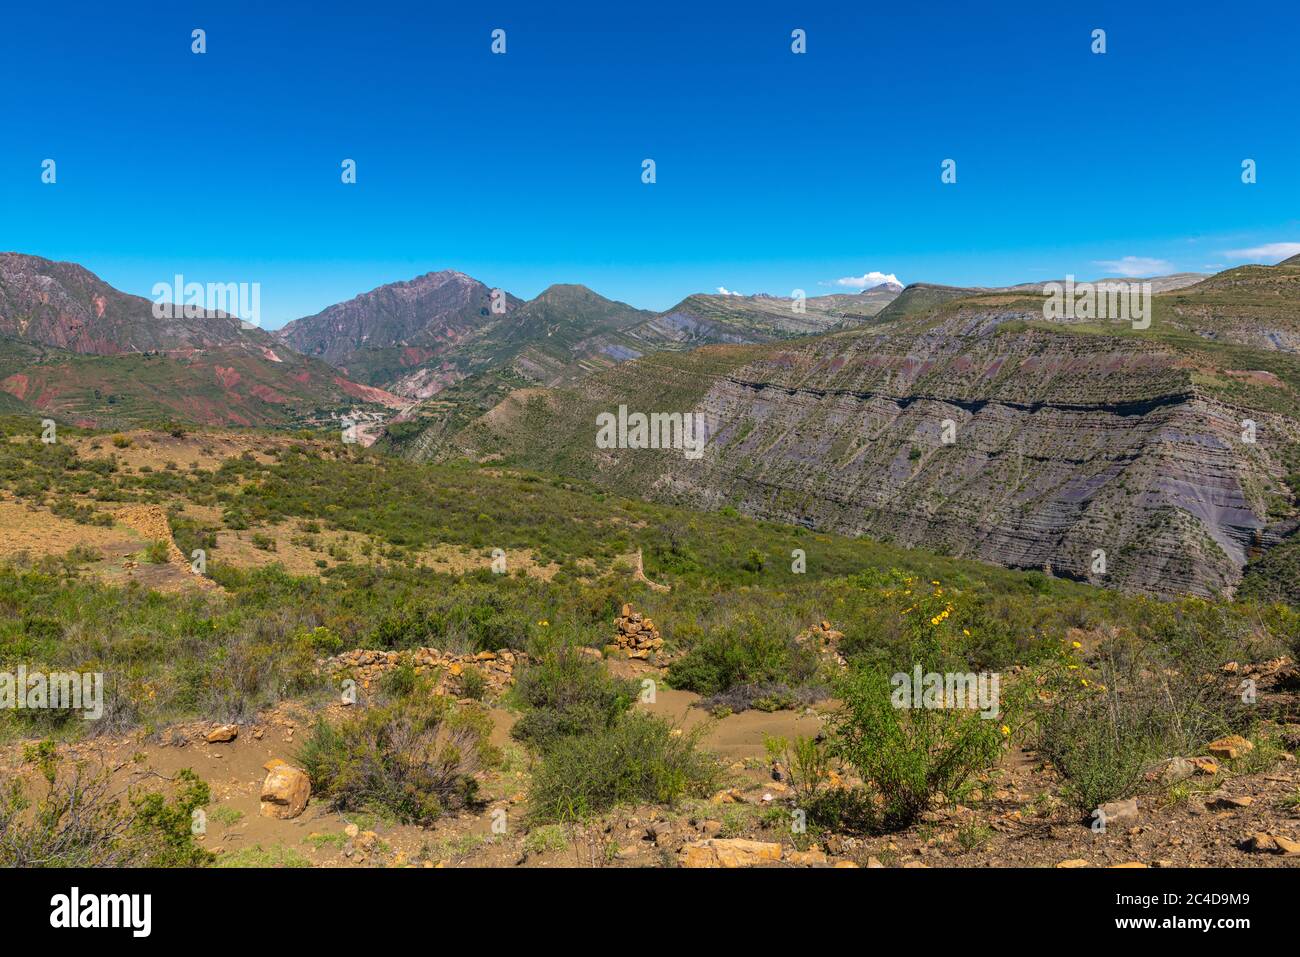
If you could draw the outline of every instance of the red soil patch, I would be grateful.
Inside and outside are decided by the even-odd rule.
[[[228,390],[232,388],[241,381],[241,375],[233,368],[220,367],[219,365],[214,367],[214,373],[224,388]]]
[[[257,384],[249,387],[249,392],[264,401],[272,403],[285,404],[289,402],[288,398],[267,385]]]
[[[403,408],[409,403],[395,395],[384,390],[363,385],[336,375],[332,381],[347,394],[356,398],[385,405],[391,408]]]

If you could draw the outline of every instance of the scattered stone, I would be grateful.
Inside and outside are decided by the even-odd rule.
[[[847,860],[840,860],[833,865],[835,869],[852,868],[859,868],[859,866],[856,862]]]
[[[876,856],[868,856],[867,868],[871,869],[884,868],[885,866]],[[837,867],[850,862],[840,862],[836,864]]]
[[[1214,758],[1206,757],[1197,757],[1190,759],[1198,774],[1210,776],[1216,775],[1219,771],[1219,764]]]
[[[1092,866],[1090,861],[1083,859],[1067,859],[1057,864],[1056,868],[1066,869],[1083,868]]]
[[[804,851],[791,850],[786,856],[786,862],[800,866],[820,866],[830,863],[830,859],[824,852],[814,849]]]
[[[1264,832],[1255,832],[1250,835],[1239,846],[1244,850],[1255,853],[1269,853],[1290,856],[1300,855],[1300,843],[1281,835]]]
[[[219,725],[207,734],[206,739],[208,743],[227,743],[235,740],[238,735],[238,726],[234,724]]]
[[[359,833],[359,826],[353,823],[349,823],[344,830],[345,835],[349,838],[356,838]]]
[[[1147,869],[1148,865],[1141,862],[1128,862],[1111,865],[1109,869]]]
[[[260,812],[262,816],[280,819],[291,819],[301,814],[308,804],[311,792],[309,778],[304,771],[286,764],[280,764],[270,770],[262,786],[260,801]]]

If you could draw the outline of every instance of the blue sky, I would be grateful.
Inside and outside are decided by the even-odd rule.
[[[1278,258],[1300,239],[1300,73],[1294,60],[1300,4],[1093,3],[681,4],[195,3],[170,1],[113,11],[108,4],[7,4],[0,39],[0,248],[79,262],[125,290],[143,295],[178,272],[194,282],[260,282],[264,325],[273,327],[386,282],[451,267],[528,298],[553,282],[579,282],[639,306],[663,309],[696,290],[814,294],[852,288],[835,282],[878,272],[910,281],[989,284],[1127,272],[1201,271]],[[207,54],[191,54],[191,30],[207,30]],[[506,29],[507,54],[490,53],[492,29]],[[790,52],[792,29],[807,30],[807,54]],[[344,158],[357,161],[357,184],[339,182]],[[1107,30],[1107,53],[1090,52],[1092,29]],[[1258,183],[1240,182],[1244,158],[1257,160]],[[940,183],[941,162],[956,159],[957,183]],[[655,159],[657,183],[641,183],[642,159]],[[41,183],[41,162],[57,161],[57,183]]]

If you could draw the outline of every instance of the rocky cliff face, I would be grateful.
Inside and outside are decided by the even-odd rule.
[[[1239,583],[1245,562],[1295,530],[1295,491],[1285,483],[1300,461],[1295,395],[1300,372],[1273,353],[1273,372],[1254,365],[1255,352],[1203,352],[1175,322],[1157,323],[1153,334],[1057,328],[1041,322],[1041,309],[1005,296],[953,300],[882,328],[757,347],[701,349],[687,355],[653,355],[583,381],[579,390],[522,393],[426,454],[492,456],[589,478],[611,489],[703,507],[735,506],[748,514],[850,534],[860,534],[1104,584],[1159,593],[1215,594]],[[633,412],[701,412],[711,424],[707,453],[694,462],[677,450],[595,447],[595,415],[624,404]]]

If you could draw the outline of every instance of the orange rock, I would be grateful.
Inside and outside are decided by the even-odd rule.
[[[304,771],[282,763],[272,768],[263,784],[260,799],[260,812],[263,816],[281,819],[291,819],[301,814],[308,804],[311,792],[309,779]]]
[[[739,868],[780,861],[783,847],[778,843],[764,842],[742,839],[705,839],[685,844],[679,852],[681,866],[689,868]]]
[[[1253,750],[1254,744],[1240,735],[1230,735],[1210,743],[1207,747],[1207,751],[1213,756],[1222,760],[1234,760]]]
[[[216,727],[205,736],[208,743],[226,743],[235,740],[238,735],[238,726],[233,724],[227,724]]]

